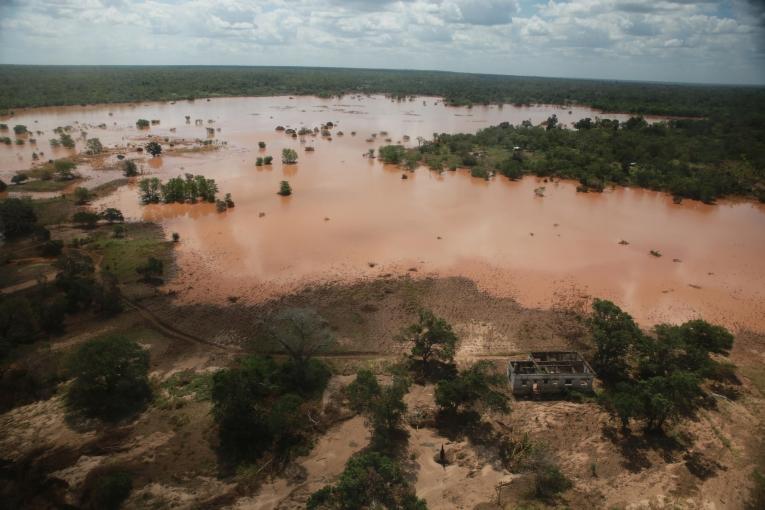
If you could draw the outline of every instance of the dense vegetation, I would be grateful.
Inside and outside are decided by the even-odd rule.
[[[120,336],[111,336],[105,338],[89,341],[76,350],[69,363],[71,373],[75,378],[67,394],[67,403],[72,410],[91,416],[109,420],[115,420],[131,414],[140,409],[152,397],[148,379],[149,353],[135,342]]]
[[[312,95],[328,97],[352,93],[382,93],[401,98],[414,95],[443,96],[447,103],[457,105],[500,103],[530,104],[541,103],[557,104],[582,103],[604,110],[677,115],[708,115],[717,111],[765,111],[765,89],[753,87],[711,86],[489,75],[444,72],[325,68],[172,66],[152,67],[128,66],[26,66],[4,65],[0,67],[0,110],[18,107],[124,102],[144,100],[176,100],[218,96]]]
[[[735,379],[732,365],[714,358],[728,355],[733,344],[733,336],[723,327],[712,325],[702,320],[692,320],[680,325],[658,324],[650,335],[645,334],[638,328],[631,317],[611,302],[595,299],[590,323],[597,351],[594,358],[594,366],[605,382],[605,390],[599,397],[627,430],[632,419],[641,421],[649,431],[659,431],[667,424],[683,416],[690,416],[703,405],[707,396],[704,384],[711,381],[722,382]]]
[[[218,187],[214,180],[200,175],[187,174],[183,177],[170,178],[165,184],[158,177],[145,178],[139,181],[139,189],[142,202],[146,204],[163,202],[168,203],[194,203],[200,200],[215,204]]]
[[[526,174],[575,179],[580,181],[579,191],[602,191],[608,184],[631,185],[670,192],[679,198],[690,198],[710,202],[724,195],[756,196],[765,202],[765,118],[747,117],[715,117],[707,119],[677,120],[650,124],[640,117],[633,117],[623,123],[606,119],[584,119],[574,124],[574,129],[562,129],[554,114],[543,125],[533,126],[527,121],[516,127],[507,123],[484,129],[475,134],[436,134],[431,141],[420,140],[419,147],[408,150],[398,145],[382,146],[378,156],[386,163],[401,164],[411,168],[420,162],[437,171],[467,167],[475,177],[488,178],[498,173],[515,180]]]

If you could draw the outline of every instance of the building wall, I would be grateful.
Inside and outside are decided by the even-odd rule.
[[[514,394],[531,394],[535,383],[537,384],[541,393],[557,393],[569,390],[592,391],[592,386],[593,378],[592,374],[517,374],[510,371],[510,377],[511,387]]]

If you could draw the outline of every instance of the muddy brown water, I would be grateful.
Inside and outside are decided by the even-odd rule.
[[[554,112],[566,125],[584,117],[628,118],[624,115],[599,113],[587,108],[563,108],[554,106],[449,108],[430,97],[400,103],[380,96],[324,99],[309,97],[223,98],[206,101],[36,109],[24,111],[3,122],[46,132],[36,136],[47,157],[67,155],[65,149],[51,150],[47,142],[54,127],[67,124],[82,127],[109,147],[145,141],[146,134],[206,139],[206,127],[216,128],[215,138],[228,143],[223,149],[209,153],[157,158],[142,164],[144,171],[165,179],[188,172],[215,178],[222,193],[231,193],[237,207],[219,215],[211,204],[140,205],[135,182],[96,204],[121,208],[129,218],[157,221],[182,238],[177,247],[179,277],[168,284],[182,302],[224,303],[231,295],[253,303],[315,282],[346,281],[392,274],[467,276],[491,293],[514,296],[522,305],[546,307],[588,295],[613,299],[645,325],[699,316],[734,327],[765,331],[765,206],[745,201],[723,201],[715,206],[688,201],[675,205],[667,194],[621,187],[598,194],[579,194],[571,182],[545,182],[531,176],[515,183],[499,176],[487,182],[461,170],[439,174],[421,167],[404,179],[402,170],[362,156],[366,150],[410,137],[409,145],[436,132],[471,132],[503,121],[540,123]],[[0,146],[0,175],[30,166],[32,146]],[[331,140],[319,136],[296,140],[274,130],[276,126],[312,128],[328,121],[336,123]],[[280,155],[285,146],[299,151],[296,165],[282,165]],[[139,118],[161,120],[147,131],[138,131],[133,124]],[[281,180],[289,180],[294,193],[286,198],[276,195]],[[255,167],[256,156],[274,155],[272,167]],[[533,192],[544,185],[544,198]],[[267,149],[259,150],[258,141],[266,141]],[[374,142],[365,141],[377,132]]]

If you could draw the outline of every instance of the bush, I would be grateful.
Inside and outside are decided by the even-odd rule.
[[[109,336],[100,339],[92,340],[79,347],[69,361],[69,372],[75,378],[67,394],[67,403],[71,410],[80,412],[87,416],[96,417],[109,421],[120,419],[140,410],[152,398],[148,378],[149,354],[135,342],[120,336]]]
[[[132,490],[132,475],[129,471],[115,470],[110,472],[102,473],[97,474],[94,481],[91,482],[91,487],[86,492],[84,499],[86,509],[99,510],[117,510],[127,498]]]
[[[78,211],[72,216],[72,221],[77,224],[82,228],[91,228],[95,227],[99,219],[99,215],[97,213],[90,211]]]
[[[149,120],[145,119],[140,119],[136,121],[136,127],[139,129],[144,129],[149,128],[150,124]]]
[[[381,394],[381,389],[376,377],[370,370],[365,369],[357,371],[356,379],[347,386],[346,391],[352,409],[358,412],[362,412],[367,410],[372,400]]]
[[[164,265],[162,260],[149,256],[145,264],[141,265],[136,268],[136,272],[142,276],[143,281],[150,283],[161,283],[161,277],[164,272]]]
[[[559,494],[571,488],[572,484],[570,480],[563,474],[557,466],[550,464],[539,466],[535,474],[534,493],[535,497],[544,500],[552,500]]]
[[[63,249],[64,244],[62,240],[49,240],[42,244],[41,252],[42,256],[47,257],[58,257],[61,253]]]

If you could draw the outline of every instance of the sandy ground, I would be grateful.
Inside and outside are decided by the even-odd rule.
[[[151,375],[157,386],[179,372],[201,375],[227,365],[248,346],[246,328],[256,332],[259,321],[283,306],[314,306],[327,317],[340,342],[335,353],[327,358],[336,372],[321,403],[335,421],[305,457],[299,458],[280,475],[253,479],[219,472],[215,433],[208,400],[160,398],[134,421],[109,427],[93,423],[76,423],[68,419],[62,401],[63,385],[51,399],[23,405],[0,415],[0,450],[5,463],[27,474],[30,508],[50,508],[50,501],[77,505],[84,482],[94,470],[120,466],[135,471],[134,490],[124,508],[199,508],[282,509],[303,508],[310,493],[335,480],[350,456],[366,446],[370,435],[363,418],[337,409],[343,390],[359,367],[370,367],[381,374],[398,359],[404,347],[392,340],[399,327],[414,319],[416,307],[426,305],[452,322],[461,339],[458,355],[459,363],[488,358],[501,367],[507,354],[541,348],[581,348],[582,323],[575,313],[576,303],[550,311],[524,309],[511,300],[490,297],[466,279],[418,280],[383,278],[353,285],[313,288],[262,307],[201,308],[177,307],[164,295],[143,299],[140,304],[188,335],[180,336],[159,330],[138,311],[128,311],[109,322],[81,325],[46,348],[67,350],[100,333],[128,330],[151,354]],[[760,335],[739,331],[731,360],[740,367],[739,398],[716,397],[716,408],[703,410],[695,420],[684,421],[669,433],[675,442],[646,439],[641,433],[627,438],[615,429],[613,420],[594,403],[513,401],[510,414],[486,417],[497,432],[516,436],[525,433],[548,446],[574,485],[556,504],[577,508],[676,508],[741,509],[748,493],[751,471],[762,454],[765,378],[765,339]],[[433,386],[413,386],[405,399],[408,405],[406,465],[418,494],[433,509],[507,509],[528,505],[529,475],[504,469],[492,447],[475,445],[466,438],[450,439],[439,434],[427,417],[434,413]],[[453,462],[443,468],[435,458],[442,445]],[[215,342],[220,348],[194,341],[197,336]],[[218,334],[210,334],[222,323],[229,327]],[[698,465],[708,468],[699,476]]]

